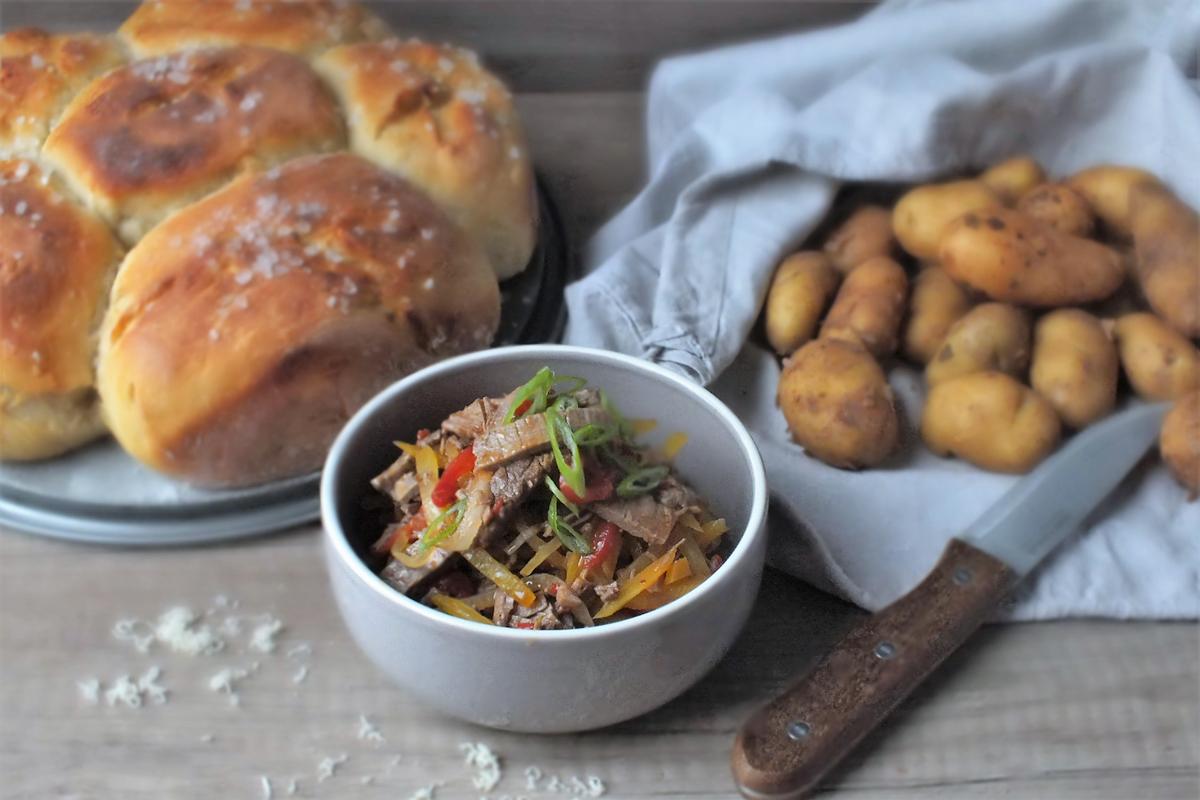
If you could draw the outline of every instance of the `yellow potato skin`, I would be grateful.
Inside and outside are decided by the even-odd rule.
[[[1013,205],[1020,197],[1045,180],[1045,173],[1036,160],[1027,155],[1018,155],[998,163],[982,173],[978,178],[998,196],[1005,205]]]
[[[857,344],[837,340],[817,339],[803,346],[786,363],[777,388],[777,401],[784,415],[793,439],[810,455],[832,466],[847,469],[857,469],[874,466],[885,460],[895,449],[899,438],[899,420],[892,393],[882,369],[867,351]]]
[[[1112,328],[1123,370],[1134,390],[1139,396],[1152,401],[1174,400],[1200,387],[1200,353],[1192,343],[1153,314],[1143,312],[1130,314],[1120,317]]]
[[[937,258],[939,244],[947,225],[969,211],[980,211],[999,206],[1003,201],[981,180],[962,180],[951,182],[918,186],[901,197],[893,209],[892,225],[897,240],[908,253],[923,261],[932,261]]]
[[[1135,185],[1159,183],[1157,177],[1146,171],[1133,167],[1114,165],[1097,165],[1074,174],[1066,180],[1066,184],[1085,199],[1097,217],[1103,221],[1109,232],[1121,238],[1128,238],[1131,234],[1130,191]]]
[[[919,273],[914,283],[911,296],[909,317],[904,332],[903,351],[907,358],[916,363],[924,365],[932,360],[952,325],[971,309],[971,301],[966,291],[939,267],[929,265]]]
[[[1010,376],[999,372],[977,372],[953,379],[931,387],[922,416],[921,435],[928,447],[938,455],[959,457],[975,465],[992,471],[1012,473],[1027,473],[1054,449],[1062,435],[1058,415],[1045,399]]]
[[[778,355],[787,355],[812,338],[823,314],[838,286],[840,275],[824,254],[814,251],[794,253],[781,263],[775,273],[766,299],[765,320],[766,337]]]
[[[1098,319],[1080,309],[1060,309],[1047,314],[1038,321],[1035,330],[1030,379],[1031,386],[1052,405],[1065,425],[1074,429],[1081,429],[1111,412],[1115,405],[1119,370],[1119,362],[1116,348]]]
[[[900,326],[903,318],[908,290],[907,274],[900,265],[888,257],[876,257],[862,263],[851,271],[844,280],[821,328],[820,337],[838,339],[862,344],[873,356],[883,357],[894,353],[897,349]]]
[[[892,229],[892,212],[878,205],[865,205],[855,210],[827,239],[823,248],[833,265],[843,274],[849,273],[855,267],[871,258],[882,256],[889,257],[895,253],[895,239]]]
[[[984,303],[971,309],[951,326],[935,355],[926,367],[926,381],[932,386],[969,374],[990,371],[1021,377],[1029,365],[1031,329],[1030,317],[1026,311],[1005,303]]]
[[[1117,290],[1126,277],[1124,261],[1116,250],[1093,241],[1065,234],[1025,214],[1009,209],[994,209],[984,212],[969,212],[949,225],[938,249],[939,263],[953,278],[985,294],[991,299],[1031,306],[1048,307],[1083,304],[1103,299]]]
[[[1054,228],[1064,234],[1081,237],[1089,237],[1093,234],[1095,226],[1095,217],[1085,199],[1069,187],[1060,183],[1042,183],[1021,196],[1016,205],[1017,210]]]
[[[1193,500],[1200,494],[1200,389],[1189,393],[1178,399],[1172,408],[1165,416],[1160,433],[1160,451],[1164,461],[1178,482],[1189,491],[1189,498]]]
[[[1161,185],[1143,184],[1133,187],[1130,197],[1131,217],[1130,225],[1134,241],[1136,276],[1149,305],[1158,315],[1179,332],[1190,338],[1200,337],[1200,216]]]

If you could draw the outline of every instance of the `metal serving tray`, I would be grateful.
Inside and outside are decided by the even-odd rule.
[[[120,545],[164,545],[219,541],[276,531],[318,519],[319,513],[318,492],[319,472],[246,489],[218,491],[198,489],[144,468],[109,438],[43,463],[0,463],[0,525],[54,538]],[[559,216],[544,186],[539,182],[540,238],[527,270],[501,284],[501,320],[494,345],[525,344],[557,340],[565,320],[563,290],[570,273],[570,255]]]

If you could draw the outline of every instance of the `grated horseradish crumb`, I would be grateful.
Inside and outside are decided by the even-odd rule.
[[[270,780],[266,775],[260,776],[261,794],[263,800],[272,800],[273,796],[273,789]]]
[[[317,770],[317,778],[318,784],[334,776],[338,768],[347,762],[348,758],[348,754],[342,753],[335,757],[326,757],[319,762]]]
[[[481,791],[490,791],[495,788],[502,778],[502,771],[499,758],[487,745],[481,742],[464,742],[459,744],[459,749],[464,755],[464,762],[466,766],[473,769],[472,784],[475,788]]]
[[[275,637],[284,629],[282,621],[271,616],[266,622],[257,626],[252,633],[250,648],[263,653],[273,653],[276,647]]]
[[[376,726],[372,723],[366,715],[360,714],[358,719],[359,723],[357,734],[357,739],[377,744],[382,744],[386,741],[383,736]]]

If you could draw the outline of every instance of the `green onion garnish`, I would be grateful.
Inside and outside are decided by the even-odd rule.
[[[623,498],[628,498],[648,493],[657,487],[667,475],[670,470],[665,466],[655,466],[640,468],[630,472],[618,485],[616,489],[617,495]]]
[[[549,399],[549,394],[555,380],[555,374],[547,367],[543,367],[527,382],[515,391],[512,400],[503,420],[505,424],[511,423],[514,419],[518,417],[517,410],[529,400],[530,405],[519,416],[541,413],[547,406]]]
[[[617,424],[604,425],[590,422],[574,432],[575,442],[581,447],[595,447],[607,443],[619,435]]]
[[[590,545],[580,532],[569,523],[559,517],[559,501],[557,491],[551,499],[548,514],[548,522],[549,526],[558,539],[569,549],[582,555],[590,555],[592,551]]]
[[[567,499],[565,495],[561,490],[549,476],[544,479],[547,486],[553,495],[574,514],[579,514],[580,510],[578,506]]]
[[[465,497],[440,512],[428,526],[422,535],[417,547],[416,555],[421,555],[453,534],[457,529],[463,517],[467,502]]]
[[[552,451],[560,473],[574,493],[582,498],[586,492],[586,484],[582,459],[574,435],[566,421],[560,414],[556,406],[552,406],[545,411],[545,422]],[[569,464],[563,454],[564,443],[572,459]]]
[[[605,392],[601,389],[599,395],[602,409],[616,422],[618,435],[624,438],[632,438],[632,433],[627,422]]]

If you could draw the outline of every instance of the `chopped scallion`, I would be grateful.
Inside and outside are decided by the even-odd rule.
[[[628,498],[648,493],[656,488],[667,475],[669,471],[666,466],[655,466],[639,468],[629,473],[618,485],[616,489],[617,495],[623,498]]]

